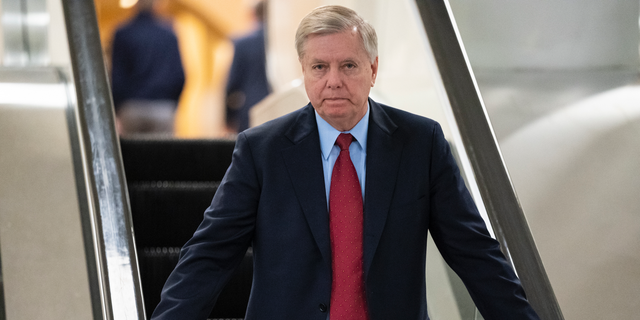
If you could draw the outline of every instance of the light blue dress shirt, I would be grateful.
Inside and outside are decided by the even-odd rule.
[[[363,199],[364,201],[365,187],[366,159],[367,136],[369,120],[369,105],[367,105],[367,112],[354,128],[348,131],[342,132],[334,128],[327,122],[319,116],[317,112],[315,114],[319,132],[321,150],[324,175],[326,197],[327,201],[327,211],[329,207],[329,199],[332,171],[336,160],[340,152],[340,148],[334,144],[340,133],[350,133],[357,139],[351,143],[349,150],[351,159],[357,172],[362,192]]]

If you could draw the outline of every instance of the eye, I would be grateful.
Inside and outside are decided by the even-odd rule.
[[[343,66],[347,69],[352,69],[356,68],[356,65],[353,63],[347,63]]]
[[[321,70],[325,69],[325,66],[323,65],[312,65],[312,69],[315,70],[321,71]]]

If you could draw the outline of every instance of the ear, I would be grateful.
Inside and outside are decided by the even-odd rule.
[[[371,66],[372,71],[372,75],[371,86],[372,88],[374,86],[377,75],[378,69],[378,58],[377,56]]]

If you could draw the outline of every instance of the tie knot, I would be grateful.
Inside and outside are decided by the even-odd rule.
[[[349,133],[341,133],[336,140],[335,144],[339,146],[341,150],[348,150],[351,143],[354,139],[352,135]]]

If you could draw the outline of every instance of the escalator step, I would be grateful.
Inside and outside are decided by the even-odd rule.
[[[164,181],[160,182],[130,183],[128,187],[134,230],[138,247],[182,247],[186,241],[190,239],[202,220],[204,211],[210,204],[213,196],[217,189],[219,182],[172,182]]]
[[[224,175],[231,161],[235,140],[225,139],[154,139],[132,138],[122,138],[120,142],[125,173],[128,182],[145,181],[220,181]]]

